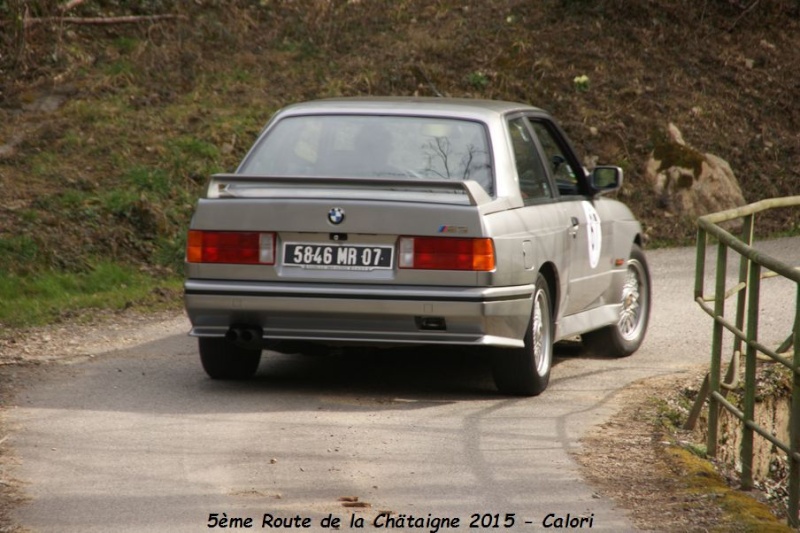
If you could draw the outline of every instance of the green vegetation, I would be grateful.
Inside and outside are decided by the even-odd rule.
[[[38,325],[78,316],[87,309],[120,310],[135,305],[151,308],[161,308],[172,305],[172,301],[180,292],[180,280],[176,277],[156,280],[152,275],[145,274],[134,268],[116,263],[105,262],[93,265],[81,273],[62,273],[50,271],[24,275],[6,275],[0,278],[0,322],[8,327]]]

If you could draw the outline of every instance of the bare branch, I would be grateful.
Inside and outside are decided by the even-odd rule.
[[[471,167],[475,152],[477,151],[474,146],[471,144],[467,147],[468,151],[462,159],[463,162],[465,158],[467,160],[464,164],[464,172],[462,177],[462,181],[468,180],[471,172]]]
[[[442,160],[444,165],[444,169],[447,176],[449,179],[451,176],[451,172],[449,166],[448,160],[450,152],[450,144],[448,138],[443,136],[444,137],[436,137],[437,147],[441,155]]]
[[[54,22],[60,23],[82,25],[107,25],[133,23],[148,22],[172,19],[187,19],[185,15],[169,14],[165,15],[134,16],[98,17],[47,17],[25,18],[24,22],[25,28],[38,24]]]
[[[741,20],[751,11],[759,4],[759,0],[754,0],[751,4],[744,9],[744,10],[731,25],[727,31],[732,32]],[[742,7],[744,6],[739,6]]]

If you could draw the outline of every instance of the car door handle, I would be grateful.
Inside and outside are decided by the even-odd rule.
[[[577,236],[578,229],[580,224],[578,218],[574,217],[571,217],[571,224],[568,231],[570,235],[574,238]]]

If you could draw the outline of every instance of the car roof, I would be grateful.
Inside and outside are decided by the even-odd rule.
[[[508,113],[520,111],[534,111],[544,114],[548,114],[541,109],[525,104],[497,100],[435,97],[343,97],[308,101],[290,105],[281,111],[280,115],[327,114],[353,114],[447,116],[485,120],[489,120]]]

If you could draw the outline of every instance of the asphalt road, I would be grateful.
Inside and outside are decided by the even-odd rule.
[[[149,343],[73,365],[51,365],[39,381],[22,389],[6,414],[12,431],[9,441],[18,464],[11,472],[30,499],[13,515],[23,527],[42,532],[108,532],[243,530],[298,530],[307,518],[312,532],[324,530],[325,518],[339,518],[339,530],[377,531],[387,529],[387,519],[372,520],[385,511],[421,519],[423,523],[394,522],[394,531],[434,531],[438,522],[442,531],[468,531],[471,524],[523,532],[552,530],[582,516],[584,530],[634,531],[625,513],[584,483],[572,454],[580,451],[580,438],[620,408],[616,393],[630,383],[647,377],[680,373],[708,361],[712,321],[693,303],[694,249],[652,250],[648,255],[654,282],[654,306],[647,341],[637,354],[622,360],[597,359],[570,348],[559,350],[549,389],[540,397],[520,399],[500,396],[494,391],[487,361],[473,354],[420,350],[390,351],[379,356],[339,355],[321,358],[266,354],[256,379],[246,383],[219,383],[207,379],[200,366],[194,342],[182,331]],[[788,335],[794,304],[794,288],[775,279],[763,291],[762,339],[771,344]],[[787,260],[800,265],[800,238],[766,243],[765,248]]]

